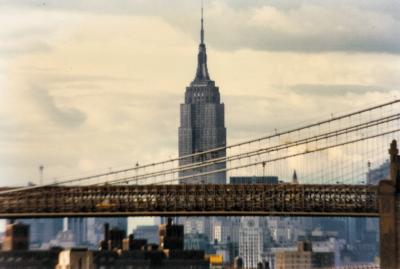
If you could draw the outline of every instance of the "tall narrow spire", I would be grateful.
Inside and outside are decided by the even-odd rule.
[[[201,34],[200,32],[201,36],[201,44],[204,44],[204,27],[203,12],[203,0],[201,3]]]
[[[203,3],[202,1],[201,8],[201,21],[200,40],[198,56],[198,62],[196,74],[194,81],[191,83],[196,83],[201,82],[210,81],[210,78],[208,72],[207,64],[207,60],[206,47],[204,41],[204,28],[203,7]]]
[[[298,184],[298,179],[297,175],[296,170],[294,170],[292,178],[292,183],[294,184]]]

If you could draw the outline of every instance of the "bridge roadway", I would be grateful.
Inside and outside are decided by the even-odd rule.
[[[282,184],[222,185],[206,184],[204,185],[122,185],[82,186],[51,186],[21,191],[0,194],[0,218],[62,217],[67,216],[164,216],[168,215],[179,216],[244,216],[248,215],[257,216],[365,216],[379,217],[378,187],[365,185],[310,185]]]

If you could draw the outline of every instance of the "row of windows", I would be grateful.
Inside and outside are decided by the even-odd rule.
[[[210,103],[220,103],[220,97],[219,93],[218,88],[187,88],[187,90],[185,96],[185,103],[198,103],[196,102],[205,103],[203,102]]]

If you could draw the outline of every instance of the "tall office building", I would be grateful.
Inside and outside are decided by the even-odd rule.
[[[235,176],[229,178],[229,183],[234,185],[239,184],[279,184],[279,178],[276,176]],[[241,226],[243,226],[242,220],[246,221],[246,218],[234,217],[228,217],[226,222],[225,227],[230,229],[230,238],[232,242],[240,247],[239,243],[247,244],[242,237],[242,241],[239,240],[239,231]],[[269,220],[274,218],[264,217],[255,217],[259,226],[263,232],[263,251],[271,246],[272,234],[270,233],[271,227]],[[273,224],[273,222],[270,223]],[[244,259],[246,258],[242,257]]]
[[[262,261],[263,245],[263,239],[264,239],[262,226],[260,223],[260,218],[256,217],[242,217],[241,220],[239,232],[239,255],[242,259],[244,264],[244,268],[249,268],[253,269],[257,268],[258,262]]]
[[[180,157],[209,150],[218,147],[224,147],[226,144],[226,130],[224,120],[224,104],[221,103],[219,89],[211,79],[208,72],[207,61],[206,46],[204,42],[203,9],[201,15],[201,23],[200,40],[196,75],[194,79],[186,89],[184,103],[180,105],[179,149],[179,155]],[[179,183],[184,184],[205,184],[209,183],[220,184],[226,183],[226,172],[222,171],[214,174],[206,174],[209,172],[226,168],[226,162],[220,162],[199,168],[184,170],[179,173],[180,178]],[[213,239],[213,227],[214,218],[182,218],[177,221],[184,224],[186,233],[201,233],[206,234],[210,241]],[[179,163],[180,167],[194,163],[226,156],[226,149],[221,150],[198,155],[187,158],[181,159]],[[191,177],[191,175],[202,174],[201,176]]]
[[[72,232],[73,234],[74,241],[75,245],[81,247],[81,246],[85,246],[88,244],[87,235],[88,228],[87,221],[88,223],[88,218],[68,218],[68,225],[67,230]]]
[[[216,86],[214,81],[210,79],[207,66],[207,61],[206,46],[204,42],[203,13],[202,8],[200,39],[197,68],[196,74],[194,79],[186,89],[185,96],[185,102],[180,107],[179,147],[179,157],[191,154],[206,151],[214,148],[226,146],[226,129],[224,123],[224,105],[220,100],[219,88]],[[192,178],[181,179],[179,183],[189,183],[193,184],[210,183],[217,183],[222,184],[226,183],[226,172],[219,173],[200,176]],[[225,156],[227,151],[223,148],[221,151],[198,155],[180,160],[180,166]],[[189,177],[194,174],[202,173],[206,173],[210,171],[222,169],[226,168],[226,162],[222,162],[203,167],[179,172],[180,177]]]

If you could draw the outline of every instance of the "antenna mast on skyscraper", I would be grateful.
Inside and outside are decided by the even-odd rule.
[[[203,14],[203,0],[201,2],[201,44],[204,44],[204,28],[203,23],[204,25]]]

